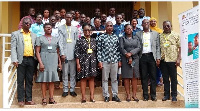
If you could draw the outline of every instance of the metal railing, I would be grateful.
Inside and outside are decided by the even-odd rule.
[[[9,39],[7,39],[11,37],[11,34],[0,34],[0,37],[2,37],[2,65],[3,81],[3,108],[10,108],[11,105],[14,99],[15,94],[17,90],[17,71],[13,64],[11,62],[10,49],[11,45],[9,48],[8,44],[9,45],[11,44]],[[5,53],[7,52],[8,54]]]

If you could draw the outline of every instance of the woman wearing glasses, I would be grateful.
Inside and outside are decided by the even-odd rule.
[[[90,97],[90,102],[95,102],[94,97],[94,79],[97,75],[97,56],[96,52],[97,52],[96,46],[96,42],[95,38],[92,38],[90,37],[91,33],[91,26],[87,24],[83,24],[82,28],[83,30],[84,36],[81,37],[77,42],[75,49],[75,54],[77,66],[77,79],[80,79],[81,83],[81,87],[82,99],[81,103],[85,103],[86,101],[86,97],[85,93],[87,80],[89,81]]]

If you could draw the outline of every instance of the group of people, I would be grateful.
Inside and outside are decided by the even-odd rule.
[[[108,81],[110,76],[112,88],[112,101],[121,102],[120,98],[118,96],[118,81],[120,69],[126,92],[126,101],[130,102],[131,98],[135,101],[139,101],[136,95],[137,89],[137,80],[141,78],[143,93],[143,101],[149,101],[148,86],[148,81],[150,81],[150,96],[152,101],[156,101],[156,87],[159,81],[157,81],[157,74],[160,79],[162,73],[164,84],[164,96],[163,101],[170,99],[170,84],[169,77],[171,81],[171,91],[172,101],[177,101],[177,74],[176,67],[180,65],[181,56],[180,51],[180,36],[172,30],[172,26],[170,21],[163,21],[163,30],[157,27],[157,22],[156,18],[152,18],[145,16],[145,9],[134,10],[132,19],[128,22],[125,21],[124,13],[115,14],[115,8],[110,8],[108,18],[105,14],[101,14],[99,7],[95,9],[95,17],[91,19],[82,14],[78,10],[66,12],[64,9],[54,11],[54,14],[48,18],[49,14],[49,10],[44,9],[44,18],[42,14],[37,14],[36,17],[34,8],[29,8],[29,15],[22,18],[19,24],[19,30],[12,33],[11,36],[11,58],[12,62],[17,68],[17,86],[18,102],[19,106],[29,105],[33,105],[36,103],[32,99],[32,88],[33,76],[37,67],[39,68],[38,75],[36,78],[36,82],[41,83],[42,97],[42,105],[47,105],[46,89],[49,88],[49,104],[57,104],[53,97],[54,92],[55,82],[61,81],[58,73],[61,72],[63,85],[63,90],[62,97],[67,97],[69,91],[71,96],[76,97],[77,95],[75,91],[76,80],[80,80],[82,97],[81,103],[86,103],[86,87],[87,81],[89,82],[90,98],[90,102],[95,102],[94,95],[95,83],[95,79],[98,75],[102,75],[102,90],[105,103],[110,101],[110,95],[108,89]],[[68,73],[70,76],[70,86],[68,86]],[[130,91],[130,87],[132,84],[132,91]]]

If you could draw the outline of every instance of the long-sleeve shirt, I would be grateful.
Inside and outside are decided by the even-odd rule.
[[[114,34],[110,35],[106,34],[104,34],[100,35],[97,39],[97,58],[99,62],[115,63],[119,62],[120,61],[121,61],[119,46],[119,41],[118,37]]]

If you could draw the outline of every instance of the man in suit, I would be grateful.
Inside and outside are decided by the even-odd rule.
[[[60,48],[60,52],[63,70],[62,78],[63,80],[63,92],[62,97],[66,97],[68,94],[68,89],[69,91],[68,84],[68,73],[70,73],[70,95],[74,97],[78,95],[75,93],[76,79],[76,62],[74,57],[74,53],[76,42],[78,38],[78,31],[77,27],[71,25],[72,18],[72,14],[68,12],[65,17],[66,17],[66,24],[63,25],[58,28],[58,34],[60,38],[59,42]]]
[[[31,25],[31,19],[29,18],[24,18],[22,23],[22,29],[19,30],[12,33],[11,36],[11,60],[13,64],[17,67],[17,84],[18,102],[19,106],[24,106],[24,104],[28,105],[32,105],[36,104],[32,101],[32,85],[34,69],[34,57],[35,53],[34,46],[36,39],[36,34],[32,33],[29,29]],[[25,89],[24,86],[24,80],[25,82]],[[25,104],[24,102],[25,99]]]
[[[154,101],[156,101],[157,100],[156,95],[156,65],[158,66],[160,63],[160,57],[161,59],[160,52],[160,46],[159,35],[157,32],[150,30],[150,24],[148,19],[144,19],[142,22],[143,30],[136,33],[136,36],[139,37],[140,41],[142,45],[141,45],[142,47],[139,55],[140,57],[140,62],[142,85],[144,101],[148,101],[149,98],[148,93],[148,78],[150,77],[151,82],[150,89],[151,100]]]

